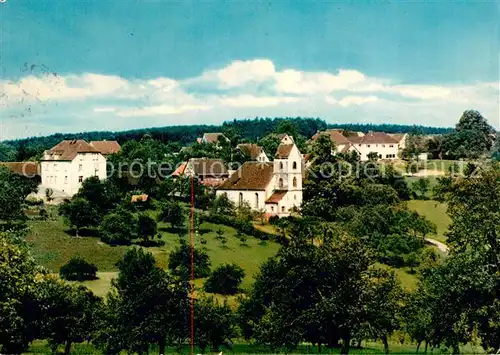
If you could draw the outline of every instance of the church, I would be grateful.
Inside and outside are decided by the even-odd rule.
[[[304,164],[301,152],[295,144],[292,137],[284,134],[278,147],[272,162],[266,162],[252,161],[246,162],[216,189],[217,196],[224,194],[237,205],[247,202],[253,210],[264,212],[268,216],[278,216],[282,217],[290,215],[294,208],[299,208],[302,202],[302,185],[304,170]]]

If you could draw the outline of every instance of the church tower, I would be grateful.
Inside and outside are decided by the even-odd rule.
[[[303,167],[302,156],[298,148],[294,143],[286,144],[281,143],[275,154],[274,165],[274,182],[275,180],[274,190],[298,191],[302,192],[302,185]]]

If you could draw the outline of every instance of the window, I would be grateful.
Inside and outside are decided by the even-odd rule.
[[[294,200],[298,199],[295,197],[297,197],[295,193],[294,196]]]
[[[385,144],[380,145],[384,148],[385,148]]]
[[[53,166],[53,171],[57,171],[57,164],[54,163]]]
[[[382,154],[380,154],[378,155],[379,159],[382,159]]]
[[[243,193],[240,192],[239,195],[239,205],[241,206],[243,203]]]
[[[293,168],[294,170],[297,169],[297,162],[294,161],[293,164]]]
[[[281,209],[281,210],[284,214],[285,210],[285,206],[282,206]]]
[[[98,176],[98,169],[95,169],[94,174],[94,176]]]
[[[363,146],[361,145],[363,144],[359,144],[359,147]]]
[[[370,148],[370,145],[368,143],[367,147]]]
[[[259,208],[259,197],[258,193],[255,193],[255,207],[258,208]]]
[[[81,182],[79,183],[83,182],[83,176],[79,176],[78,178],[78,182]]]
[[[78,171],[82,171],[83,169],[83,168],[82,164],[79,164]]]
[[[284,182],[282,178],[279,178],[279,187],[282,188],[283,188],[284,184]]]
[[[297,179],[295,176],[293,179],[293,187],[297,187]]]
[[[388,146],[391,147],[391,148],[395,146],[391,144],[391,145]]]
[[[68,176],[65,176],[64,180],[64,184],[68,184]]]
[[[283,164],[284,163],[280,162],[280,169],[283,170]]]
[[[271,206],[271,211],[274,212],[274,206]]]

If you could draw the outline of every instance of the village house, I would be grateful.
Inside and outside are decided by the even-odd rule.
[[[251,159],[252,160],[262,162],[268,162],[269,160],[263,148],[256,144],[252,144],[248,143],[248,144],[243,143],[237,145],[236,149],[239,150],[250,157]]]
[[[247,202],[253,210],[264,212],[268,217],[276,215],[281,217],[289,215],[294,208],[299,208],[302,202],[302,185],[304,166],[302,155],[290,136],[283,136],[282,140],[290,143],[281,143],[276,152],[273,162],[246,162],[223,183],[216,189],[216,196],[224,194],[237,205]]]
[[[230,141],[229,140],[224,134],[219,132],[214,132],[216,133],[205,133],[202,137],[198,138],[197,139],[197,143],[204,144],[217,144],[219,141],[219,139],[222,139],[226,141]]]
[[[335,144],[337,154],[338,153],[345,153],[355,151],[359,156],[361,161],[367,161],[369,153],[377,153],[378,159],[393,160],[398,158],[399,148],[399,141],[384,132],[368,132],[366,135],[359,132],[350,132],[346,136],[336,129],[333,129],[315,133],[311,140],[316,140],[320,135],[324,134],[328,135]]]
[[[188,161],[181,163],[172,174],[172,177],[182,177],[180,176],[194,177],[199,180],[200,183],[206,186],[214,187],[219,185],[229,177],[229,172],[225,165],[223,160],[219,159],[197,158],[193,158]]]
[[[104,140],[102,141],[91,141],[90,144],[91,145],[99,151],[102,155],[106,157],[112,154],[114,154],[118,153],[121,149],[121,148],[120,144],[116,141],[110,141]]]
[[[101,180],[106,179],[107,175],[106,164],[106,159],[99,149],[83,140],[64,140],[50,149],[45,151],[40,162],[41,183],[44,187],[59,191],[71,196],[77,193],[85,179],[92,176],[97,176]]]

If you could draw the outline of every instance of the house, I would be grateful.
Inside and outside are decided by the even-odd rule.
[[[284,144],[283,143],[278,146],[273,162],[246,162],[223,183],[217,188],[216,193],[217,196],[224,194],[237,205],[247,201],[253,210],[262,211],[268,216],[276,215],[281,217],[290,215],[291,211],[295,208],[301,207],[302,199],[302,184],[304,169],[304,165],[302,155],[297,147],[294,143]],[[290,137],[286,136],[289,142]]]
[[[192,176],[196,178],[204,185],[213,187],[217,186],[223,182],[229,177],[229,173],[222,159],[193,158],[188,161],[181,163],[172,174],[173,177],[188,176]]]
[[[224,134],[219,132],[214,132],[216,133],[205,133],[202,138],[197,138],[197,142],[201,144],[201,143],[208,144],[215,144],[219,142],[219,139],[224,139],[225,141],[229,141],[229,140]]]
[[[367,134],[361,137],[349,137],[349,140],[359,153],[360,159],[362,161],[368,160],[368,154],[372,153],[376,153],[379,159],[388,159],[392,160],[397,159],[399,149],[397,140],[384,132],[368,132]]]
[[[293,137],[287,134],[278,134],[277,136],[280,141],[281,144],[294,144],[294,140]]]
[[[77,193],[85,179],[92,176],[96,176],[102,180],[107,177],[106,164],[106,159],[97,148],[83,140],[64,140],[45,152],[40,162],[41,178],[41,182],[44,187],[65,193],[70,196]]]
[[[121,149],[121,148],[120,144],[116,141],[109,141],[105,140],[103,141],[91,141],[90,144],[91,145],[98,150],[106,157],[109,155],[118,153]]]
[[[238,144],[236,148],[245,154],[249,156],[252,160],[262,162],[266,162],[270,161],[266,154],[262,147],[256,144],[246,144],[242,143],[244,144]]]
[[[317,140],[321,135],[325,135],[329,136],[330,140],[334,142],[335,144],[336,152],[345,152],[346,149],[349,149],[351,142],[348,138],[343,135],[340,130],[334,129],[328,129],[328,130],[317,132],[312,138],[313,141]]]
[[[401,151],[405,149],[406,147],[406,142],[408,135],[408,133],[396,133],[394,134],[389,134],[391,137],[398,141],[399,150]]]

